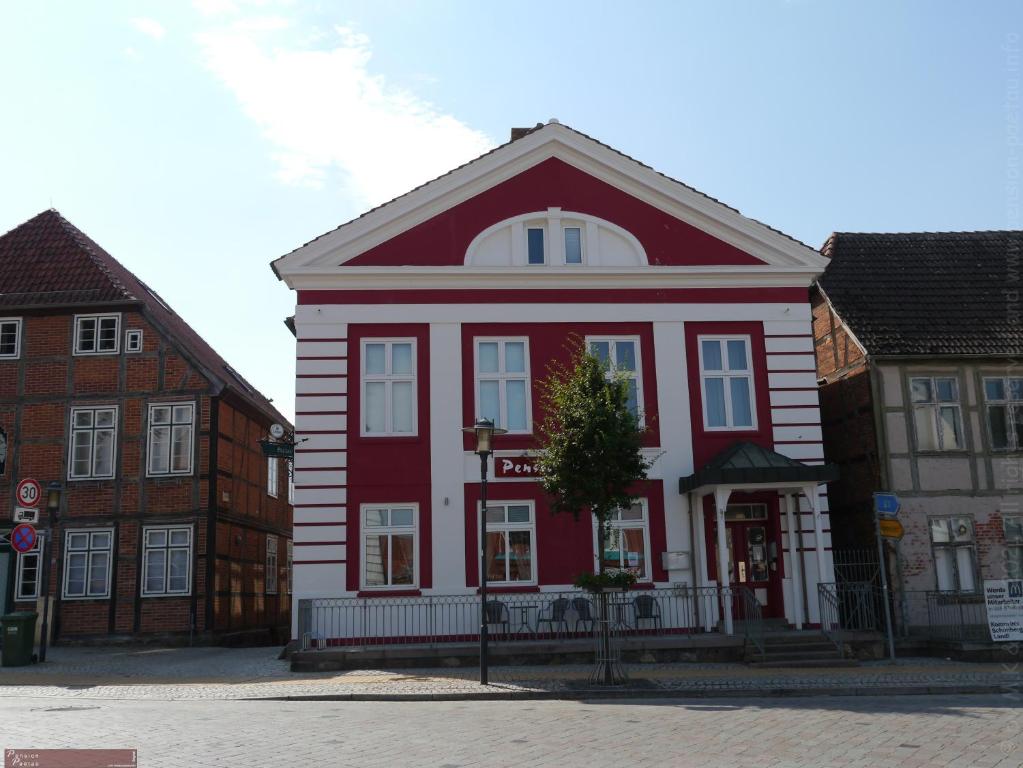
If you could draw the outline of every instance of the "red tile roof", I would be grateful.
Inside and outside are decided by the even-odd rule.
[[[289,424],[269,401],[241,376],[186,322],[153,290],[53,208],[41,213],[0,237],[0,312],[40,308],[97,308],[114,305],[136,305],[188,353],[215,385],[232,390],[272,420]]]

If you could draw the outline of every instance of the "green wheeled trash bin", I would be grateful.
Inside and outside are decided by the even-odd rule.
[[[23,611],[7,614],[0,618],[0,632],[2,636],[2,658],[0,664],[4,667],[29,665],[32,661],[36,620],[38,616],[37,612]]]

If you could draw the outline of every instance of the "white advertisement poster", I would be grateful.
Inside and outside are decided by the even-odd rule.
[[[993,641],[1023,641],[1023,580],[985,580],[984,584],[986,605],[990,632]]]

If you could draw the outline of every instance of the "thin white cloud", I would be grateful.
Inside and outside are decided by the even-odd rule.
[[[370,39],[345,27],[337,27],[324,37],[297,28],[282,16],[243,17],[227,25],[201,32],[197,37],[207,68],[232,91],[247,116],[257,123],[272,146],[271,154],[277,164],[277,177],[284,183],[321,187],[339,177],[361,205],[375,205],[398,195],[490,149],[494,141],[406,89],[396,87],[372,71]]]
[[[165,36],[166,31],[162,24],[155,20],[150,18],[139,17],[131,19],[131,24],[140,32],[156,40],[161,40]]]

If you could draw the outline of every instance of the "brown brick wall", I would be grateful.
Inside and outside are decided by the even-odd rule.
[[[827,486],[834,548],[859,548],[873,546],[872,494],[880,488],[880,468],[869,369],[865,355],[818,290],[811,293],[817,378],[825,380],[819,390],[825,459],[840,466],[840,479]]]
[[[119,355],[73,356],[73,313],[23,317],[22,359],[0,361],[0,422],[10,437],[7,469],[0,477],[0,520],[10,521],[16,480],[32,476],[44,484],[57,479],[65,488],[50,580],[50,595],[59,595],[62,574],[61,539],[66,528],[111,527],[117,530],[109,600],[58,600],[54,625],[61,637],[187,633],[194,619],[196,631],[213,630],[206,627],[207,537],[210,480],[212,396],[210,383],[177,347],[137,311],[123,311]],[[286,565],[285,536],[290,536],[291,515],[286,500],[287,479],[282,467],[281,501],[265,497],[265,465],[261,470],[258,440],[266,435],[269,418],[254,419],[246,403],[225,407],[230,427],[224,477],[231,499],[220,511],[239,520],[237,525],[257,548],[260,535],[264,549],[237,590],[241,620],[227,623],[231,630],[287,625],[290,606],[287,600],[273,600],[270,611],[261,592],[265,537],[270,530],[281,535],[279,563]],[[141,537],[144,524],[189,524],[193,531],[193,585],[189,597],[140,597]],[[69,413],[71,405],[115,405],[119,407],[114,480],[68,480]],[[187,401],[196,403],[195,450],[191,476],[146,478],[148,405],[154,402]],[[143,329],[143,352],[124,353],[124,330]]]

